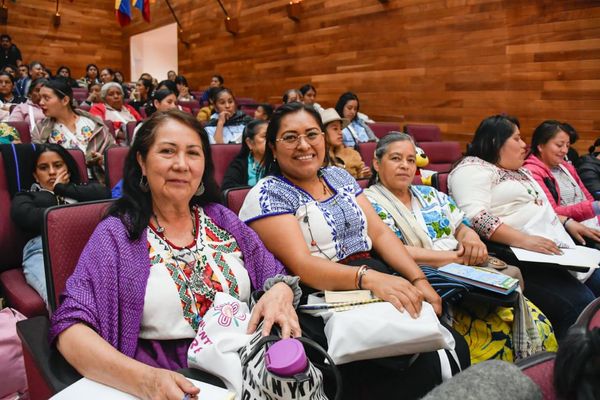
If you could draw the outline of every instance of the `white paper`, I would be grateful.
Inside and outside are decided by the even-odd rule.
[[[114,400],[136,400],[137,398],[129,394],[86,378],[85,377],[53,396],[50,400],[70,400],[91,399]],[[191,379],[187,379],[200,389],[200,393],[199,398],[203,400],[230,400],[234,398],[234,394],[225,389],[206,383]]]
[[[584,267],[593,268],[597,268],[600,261],[600,251],[598,250],[582,246],[576,246],[576,248],[570,249],[560,249],[563,251],[563,255],[548,255],[519,248],[511,247],[512,250],[519,260],[524,261],[546,263],[551,263],[568,266]]]

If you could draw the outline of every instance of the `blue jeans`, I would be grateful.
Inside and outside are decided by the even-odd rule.
[[[47,288],[42,243],[42,236],[37,236],[27,242],[23,251],[23,272],[27,282],[42,298],[47,306],[48,302]]]

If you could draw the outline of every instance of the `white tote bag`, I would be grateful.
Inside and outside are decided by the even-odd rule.
[[[418,318],[413,319],[408,312],[400,312],[389,302],[376,302],[353,307],[345,311],[333,311],[322,317],[326,320],[325,331],[328,342],[328,352],[336,364],[343,364],[355,361],[436,351],[443,349],[454,350],[455,342],[453,336],[445,327],[441,325],[430,303],[423,302],[422,310]]]

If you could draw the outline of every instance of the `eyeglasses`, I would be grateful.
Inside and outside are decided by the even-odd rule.
[[[284,134],[281,138],[277,139],[276,138],[276,142],[282,142],[285,147],[292,149],[298,146],[301,138],[304,138],[308,144],[315,144],[319,142],[323,136],[323,132],[317,130],[313,130],[305,134],[300,135],[293,133],[288,133]]]

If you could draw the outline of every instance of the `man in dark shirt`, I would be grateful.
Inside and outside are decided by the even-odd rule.
[[[22,58],[21,53],[17,46],[12,43],[10,35],[6,34],[2,34],[0,37],[0,69],[7,65],[13,65],[19,67],[22,63]]]

